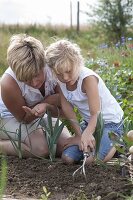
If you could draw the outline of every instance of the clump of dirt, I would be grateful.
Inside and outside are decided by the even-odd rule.
[[[122,170],[120,166],[103,165],[93,164],[89,166],[86,166],[87,181],[85,182],[83,175],[78,174],[74,182],[71,174],[81,165],[72,165],[68,166],[64,164],[58,158],[55,162],[51,162],[48,160],[33,158],[20,159],[16,157],[7,157],[8,173],[8,178],[6,190],[5,192],[6,194],[16,198],[23,199],[28,197],[31,198],[40,198],[43,191],[43,187],[44,185],[51,194],[49,199],[52,200],[67,200],[65,199],[77,200],[77,197],[84,195],[90,200],[94,199],[100,196],[102,200],[116,200],[114,199],[121,200],[125,198],[121,195],[131,196],[132,188],[133,190],[133,185],[129,182],[128,178],[129,174],[125,177],[122,176]]]

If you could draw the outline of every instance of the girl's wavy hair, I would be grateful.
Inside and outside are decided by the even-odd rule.
[[[81,50],[79,46],[77,44],[73,43],[66,39],[61,39],[63,40],[58,40],[47,47],[45,52],[46,58],[47,63],[50,68],[54,69],[54,71],[58,73],[59,71],[63,72],[64,71],[68,71],[73,68],[73,72],[74,70],[76,74],[84,64],[84,60],[81,54]]]

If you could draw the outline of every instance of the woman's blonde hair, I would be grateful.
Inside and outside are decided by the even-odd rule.
[[[24,81],[23,82],[32,80],[39,72],[45,65],[45,57],[44,48],[41,42],[35,38],[27,35],[25,34],[19,34],[11,37],[10,42],[10,44],[7,51],[7,61],[9,65],[15,74],[17,79],[20,81]]]
[[[81,66],[83,66],[83,58],[81,54],[81,50],[77,44],[71,42],[66,39],[61,39],[63,40],[59,40],[53,43],[48,47],[47,48],[45,52],[46,58],[47,63],[50,68],[54,69],[54,70],[56,73],[61,72],[68,70],[68,71],[72,69],[74,73],[75,72],[76,73],[80,71]]]

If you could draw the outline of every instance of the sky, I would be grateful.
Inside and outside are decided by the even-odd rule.
[[[15,23],[24,24],[32,24],[36,23],[37,24],[42,24],[63,25],[70,25],[70,1],[72,2],[72,14],[73,12],[72,20],[72,24],[75,25],[77,21],[77,0],[4,0],[0,0],[0,23],[9,24],[17,24]],[[94,4],[95,0],[80,0],[80,10],[85,11],[88,9],[87,2]],[[80,13],[80,23],[83,24],[87,24],[87,15]]]

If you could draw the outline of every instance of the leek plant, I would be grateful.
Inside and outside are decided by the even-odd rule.
[[[47,118],[45,119],[42,117],[36,120],[31,126],[33,126],[34,123],[38,122],[38,127],[40,124],[43,128],[43,132],[46,137],[47,142],[50,156],[50,160],[53,161],[55,160],[56,151],[57,141],[65,125],[65,122],[59,120],[59,115],[57,118],[56,122],[53,127],[52,121],[52,117],[50,112],[48,109],[47,114]],[[1,131],[5,132],[12,144],[20,159],[22,159],[22,155],[21,140],[21,128],[22,124],[20,122],[19,128],[14,132],[13,133],[17,135],[17,141],[11,137],[9,133],[12,133],[8,131],[7,131],[3,125],[0,129],[0,131]],[[96,142],[96,147],[95,152],[97,156],[98,150],[99,152],[100,143],[103,131],[103,120],[101,112],[98,113],[97,121],[97,125],[95,130],[94,135]],[[27,130],[27,137],[28,135],[28,128]],[[69,120],[72,121],[74,120]],[[30,143],[30,138],[29,141]],[[75,123],[77,123],[76,121]]]
[[[101,140],[103,133],[104,122],[103,117],[101,112],[98,112],[97,117],[97,122],[95,131],[93,135],[94,135],[96,143],[95,152],[96,157],[98,158],[98,154],[100,146]]]
[[[42,117],[40,120],[39,124],[43,127],[44,136],[46,135],[47,142],[50,156],[50,160],[53,161],[55,160],[56,150],[57,145],[57,141],[63,129],[65,124],[63,123],[65,122],[61,122],[61,124],[58,116],[56,123],[53,127],[52,121],[52,117],[50,112],[48,109],[47,114],[47,120]]]
[[[20,122],[19,127],[20,128],[16,129],[16,132],[13,132],[6,130],[6,128],[4,126],[3,124],[0,128],[0,131],[4,132],[8,137],[12,144],[19,158],[22,159],[22,146],[21,135],[22,129],[21,131],[22,126],[22,122],[21,124]],[[31,125],[32,127],[34,124],[34,123],[38,122],[38,126],[39,124],[39,119],[35,120]],[[9,135],[14,134],[16,135],[16,139],[14,139]],[[27,137],[29,137],[28,133],[28,129],[25,123],[27,133]],[[35,155],[34,156],[41,158],[39,156]],[[30,137],[29,139],[29,144],[30,142]],[[33,154],[31,151],[29,152],[32,154]],[[31,148],[31,145],[30,146]]]
[[[125,157],[126,160],[128,152],[128,151],[131,146],[133,145],[133,141],[129,138],[128,137],[128,132],[131,130],[133,130],[133,125],[132,121],[127,118],[129,117],[127,117],[123,120],[124,130],[124,134],[120,137],[113,132],[110,132],[109,135],[110,138],[113,142],[113,144],[118,152],[123,156],[121,157]]]
[[[32,124],[30,125],[33,126],[34,124],[34,123],[38,122],[37,127],[40,125],[43,127],[44,137],[46,133],[46,137],[49,150],[50,158],[51,161],[53,161],[55,160],[55,156],[56,152],[57,141],[62,131],[65,124],[64,123],[63,121],[60,125],[60,122],[59,117],[58,117],[56,122],[53,128],[52,121],[52,117],[50,111],[47,111],[47,120],[43,118],[44,117],[38,119]],[[6,130],[4,126],[0,127],[0,131],[2,131],[7,135],[13,146],[20,159],[22,159],[22,155],[21,140],[21,128],[22,124],[20,122],[19,128],[15,131],[17,132],[11,132]],[[17,136],[17,141],[10,136],[10,133],[16,134]],[[27,130],[27,138],[28,136],[28,128]],[[29,137],[29,141],[30,143],[30,139]],[[35,155],[33,156],[37,156],[37,157],[39,156]],[[31,151],[30,153],[32,153]]]
[[[4,126],[0,127],[0,131],[2,131],[7,135],[13,146],[20,159],[22,158],[21,142],[21,124],[20,122],[19,129],[16,130],[16,132],[11,132],[6,130]],[[17,141],[10,136],[9,133],[12,133],[17,135],[18,136],[18,140]]]

